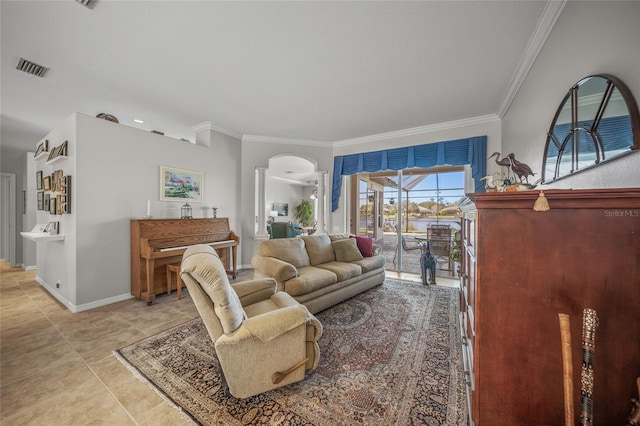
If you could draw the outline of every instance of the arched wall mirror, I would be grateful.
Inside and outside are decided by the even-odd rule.
[[[640,117],[635,99],[624,83],[611,75],[593,75],[582,79],[570,89],[559,106],[548,132],[544,153],[542,172],[542,183],[547,183],[614,159],[640,148]]]

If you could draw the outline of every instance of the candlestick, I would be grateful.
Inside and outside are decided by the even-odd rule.
[[[143,217],[146,218],[151,218],[150,211],[150,200],[148,200],[147,203],[147,214]]]

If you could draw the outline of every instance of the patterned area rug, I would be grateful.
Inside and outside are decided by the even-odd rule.
[[[221,385],[221,372],[211,340],[199,318],[117,350],[116,355],[198,424],[207,425],[285,424],[290,425],[461,425],[466,424],[466,409],[459,338],[457,327],[458,293],[455,289],[387,279],[384,284],[317,314],[324,327],[324,333],[320,341],[320,364],[315,371],[307,373],[305,380],[244,400],[237,399],[228,394]]]

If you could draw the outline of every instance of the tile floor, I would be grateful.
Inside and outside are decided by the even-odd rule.
[[[0,424],[4,426],[21,425],[152,425],[156,426],[190,424],[178,411],[167,405],[161,397],[131,374],[113,355],[114,350],[170,327],[186,322],[198,315],[188,293],[184,290],[182,300],[177,300],[176,294],[159,296],[151,307],[141,300],[132,299],[81,313],[71,313],[35,281],[35,272],[11,268],[4,261],[0,266]],[[388,277],[419,280],[419,276],[389,272]],[[252,271],[240,271],[238,280],[252,278]],[[439,285],[458,286],[456,281],[440,280]]]

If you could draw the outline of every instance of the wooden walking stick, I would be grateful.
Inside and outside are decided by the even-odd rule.
[[[561,343],[563,367],[564,406],[565,426],[575,426],[574,419],[573,383],[573,376],[571,344],[571,337],[569,317],[567,314],[558,313],[561,338]]]
[[[594,379],[593,368],[595,348],[595,332],[598,325],[598,318],[595,310],[591,309],[584,309],[583,314],[582,351],[581,393],[581,426],[589,426],[593,425],[593,391]]]

